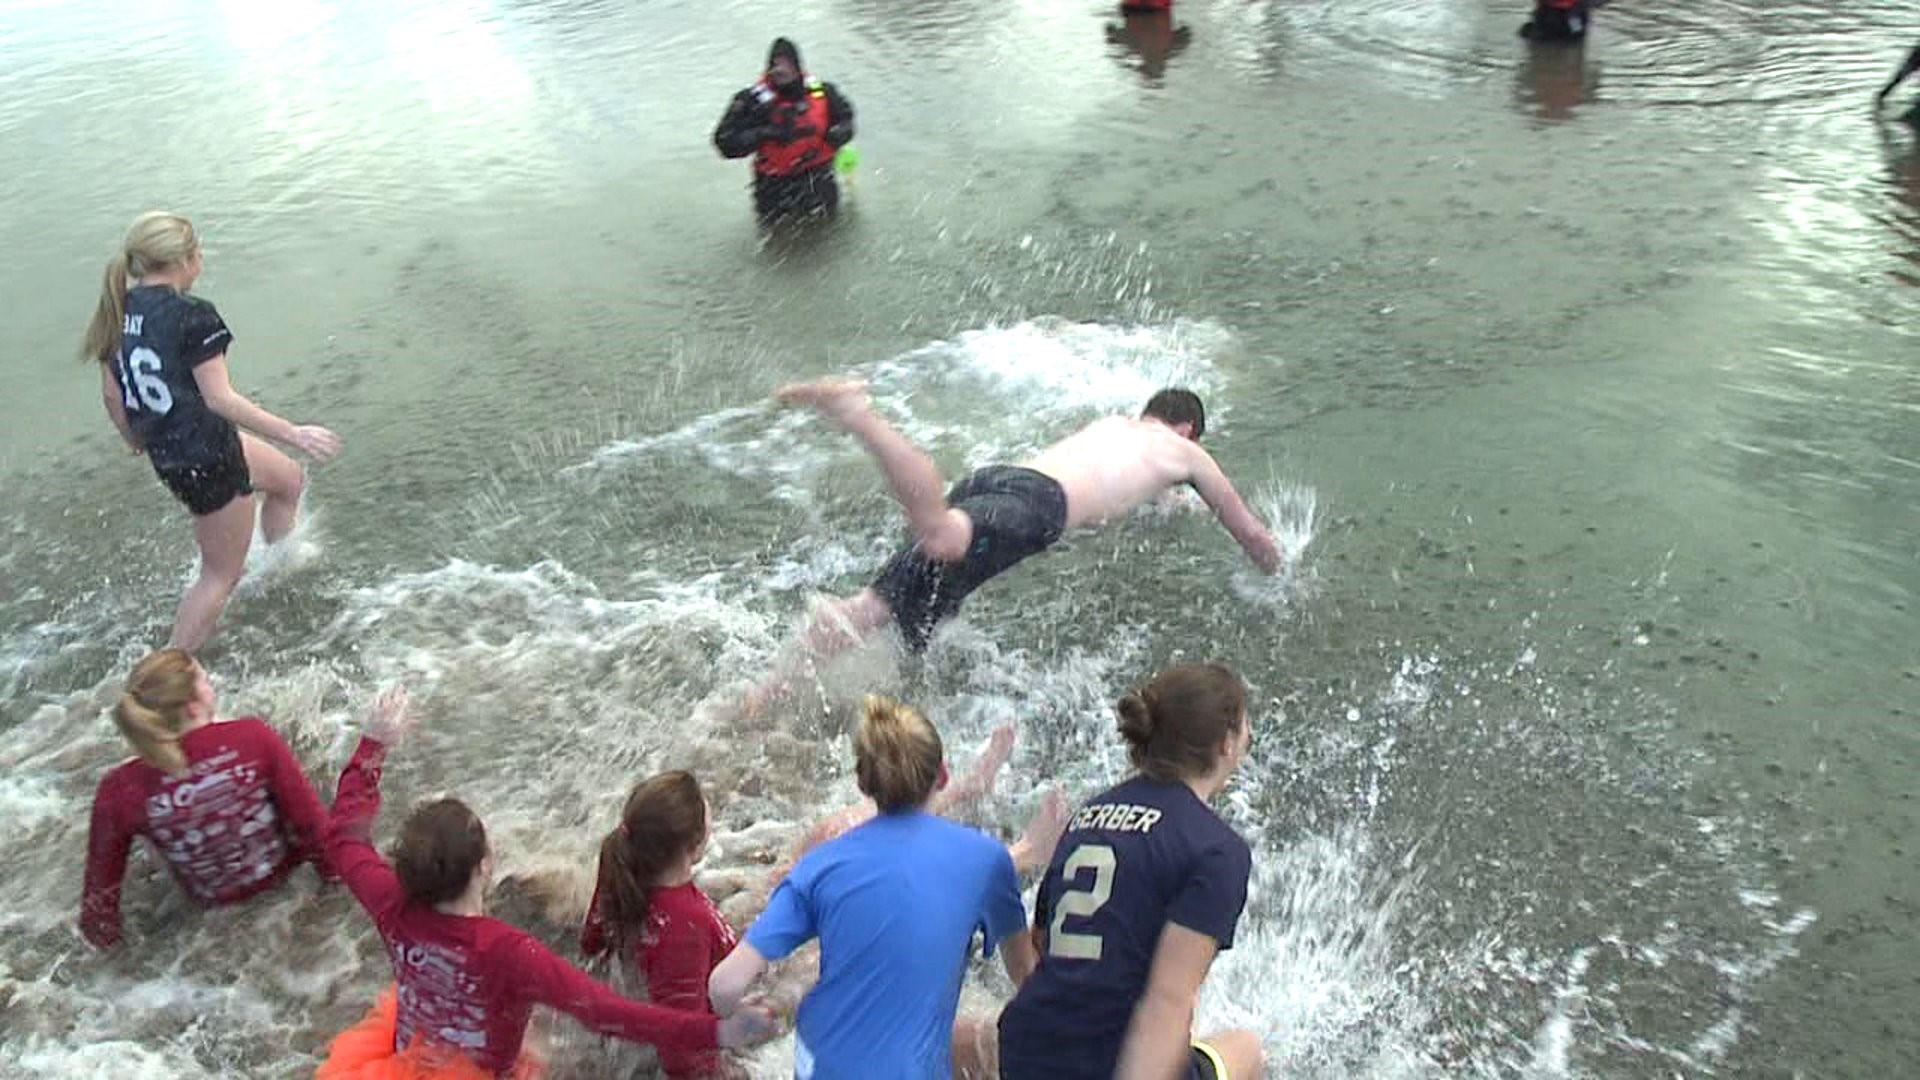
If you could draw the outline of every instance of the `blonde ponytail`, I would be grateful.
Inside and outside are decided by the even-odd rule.
[[[198,250],[197,237],[190,221],[179,215],[164,211],[149,211],[136,218],[123,238],[121,249],[107,262],[100,299],[84,340],[82,355],[83,361],[107,364],[115,360],[121,347],[128,281],[188,261]]]
[[[113,712],[115,722],[136,753],[146,763],[171,774],[185,772],[189,764],[179,741],[188,720],[186,706],[195,699],[197,666],[193,658],[183,650],[168,648],[149,655],[134,669]]]
[[[909,706],[874,694],[865,698],[863,718],[854,735],[856,777],[861,791],[874,799],[882,813],[916,809],[926,803],[939,783],[944,754],[941,737],[923,715]]]
[[[83,361],[110,365],[119,352],[124,320],[127,283],[128,260],[123,252],[112,257],[107,263],[101,295],[92,320],[87,330],[82,352]]]

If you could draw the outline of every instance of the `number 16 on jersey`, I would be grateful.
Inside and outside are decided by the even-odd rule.
[[[123,355],[119,373],[125,407],[133,411],[148,411],[158,415],[166,415],[170,410],[174,401],[171,391],[160,375],[162,360],[158,353],[141,345]]]

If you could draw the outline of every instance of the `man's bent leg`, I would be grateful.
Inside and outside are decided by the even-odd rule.
[[[746,695],[742,707],[747,716],[758,716],[777,697],[788,692],[798,675],[819,663],[860,644],[893,619],[893,612],[877,592],[869,588],[849,598],[827,601],[819,605],[807,626],[777,661],[772,672]]]
[[[866,384],[856,380],[832,379],[783,386],[775,395],[784,403],[809,405],[861,440],[885,473],[895,498],[906,512],[922,552],[933,561],[954,561],[964,556],[972,539],[972,519],[946,502],[944,482],[934,461],[871,408]]]

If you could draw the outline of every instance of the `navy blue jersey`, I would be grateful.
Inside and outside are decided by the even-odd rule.
[[[115,369],[129,425],[156,469],[205,465],[228,453],[236,437],[233,425],[206,406],[192,371],[197,365],[224,354],[233,337],[212,304],[165,286],[136,286],[127,293],[122,341]]]
[[[1003,1012],[999,1024],[1002,1080],[1088,1078],[1112,1076],[1136,1003],[1145,991],[1155,950],[1165,924],[1172,922],[1215,939],[1222,950],[1230,948],[1245,901],[1251,866],[1251,849],[1186,785],[1136,776],[1091,800],[1073,815],[1039,889],[1034,925],[1046,935],[1038,967]]]

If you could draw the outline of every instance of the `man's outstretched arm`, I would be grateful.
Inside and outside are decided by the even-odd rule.
[[[1268,529],[1252,512],[1210,454],[1196,444],[1189,444],[1189,480],[1221,523],[1251,559],[1263,572],[1272,573],[1278,569],[1280,561],[1278,546]]]

